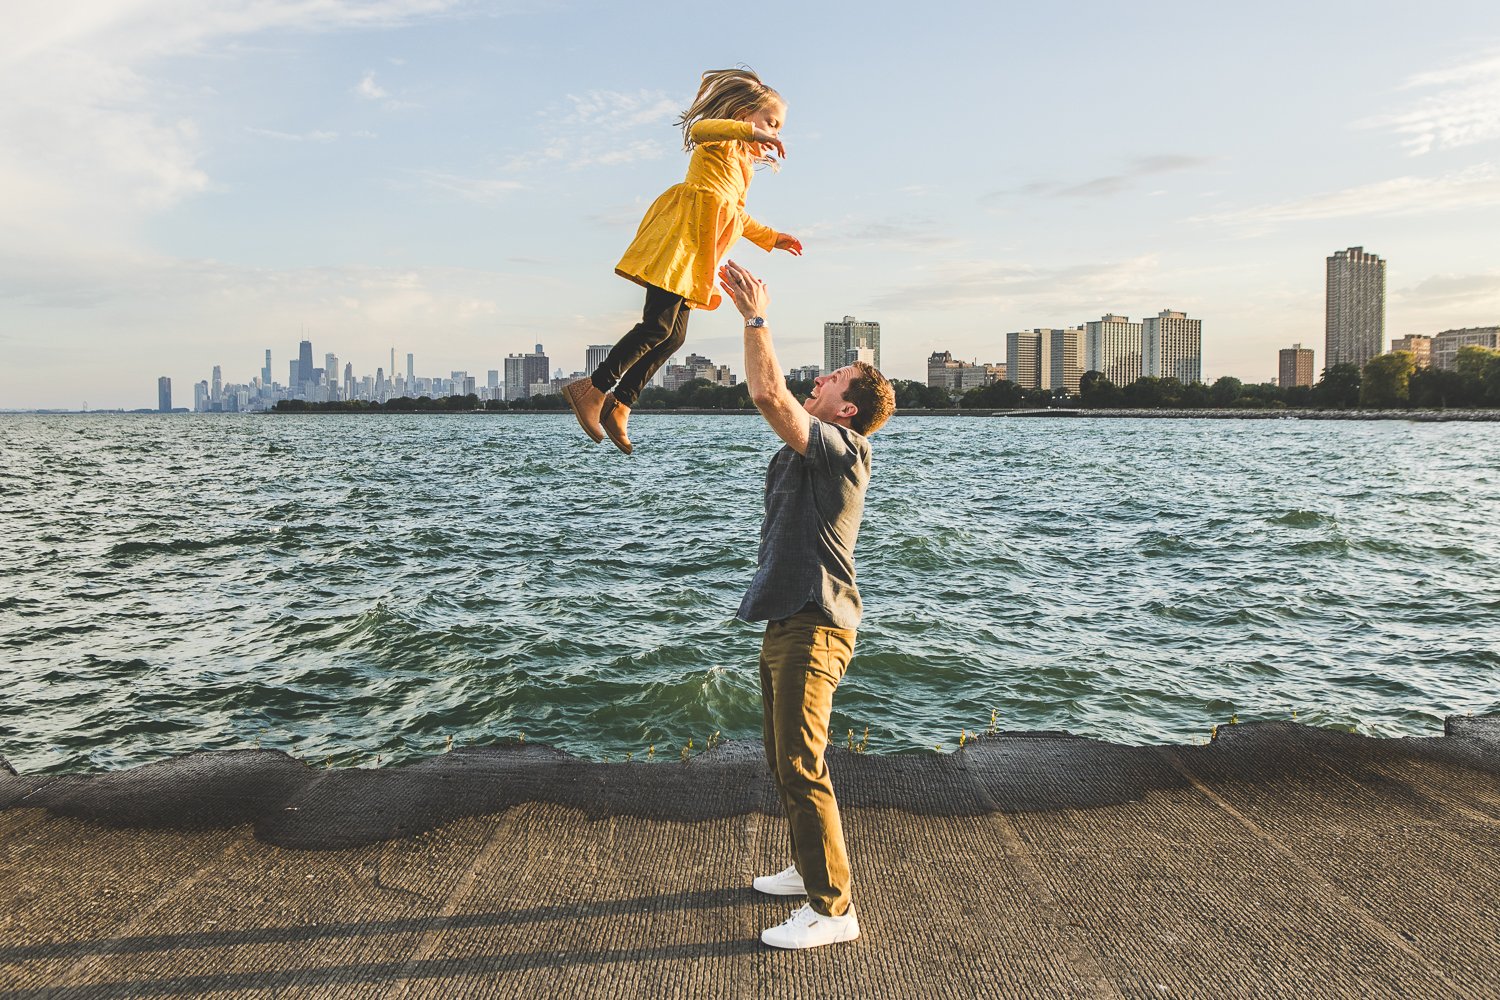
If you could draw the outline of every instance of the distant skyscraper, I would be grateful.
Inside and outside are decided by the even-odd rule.
[[[406,357],[406,374],[408,390],[408,394],[415,393],[415,388],[416,380],[414,372],[414,353],[408,353]]]
[[[262,369],[261,377],[263,386],[268,387],[272,384],[272,353],[270,349],[265,349],[265,363]]]
[[[200,380],[194,387],[194,411],[199,413],[208,412],[210,405],[210,389],[208,381]]]
[[[1141,350],[1142,324],[1129,321],[1128,317],[1108,313],[1098,321],[1085,323],[1083,367],[1085,371],[1099,371],[1113,384],[1123,386],[1136,381],[1142,374]]]
[[[1163,310],[1155,317],[1146,317],[1142,324],[1142,375],[1160,378],[1174,378],[1184,385],[1202,381],[1202,321],[1188,318],[1185,313]]]
[[[301,383],[312,381],[315,368],[313,360],[312,346],[310,340],[302,340],[299,345],[299,353],[297,375],[298,373],[298,384],[293,388],[301,388]]]
[[[1298,343],[1289,348],[1279,350],[1278,386],[1284,388],[1314,385],[1314,351],[1309,348],[1304,348]]]
[[[505,399],[512,400],[526,398],[530,395],[532,386],[547,383],[549,379],[550,362],[541,344],[537,344],[532,354],[510,354],[505,360]]]
[[[880,343],[880,326],[879,322],[859,321],[854,317],[846,315],[841,322],[824,322],[824,372],[830,373],[856,360],[866,360],[877,368],[880,367],[881,352]],[[868,352],[862,355],[861,350]]]
[[[1329,367],[1342,363],[1352,363],[1360,367],[1380,353],[1385,339],[1385,261],[1358,246],[1334,253],[1326,261],[1325,365]]]
[[[220,403],[222,396],[222,379],[221,366],[215,365],[212,371],[212,378],[210,392],[210,403]]]
[[[343,398],[348,399],[353,399],[355,392],[355,384],[352,363],[345,363],[343,378],[344,385]]]
[[[592,374],[606,358],[612,349],[612,345],[588,345],[586,352],[586,361],[584,369],[585,374]]]
[[[163,376],[158,378],[158,412],[169,413],[172,409],[172,387],[170,377]]]

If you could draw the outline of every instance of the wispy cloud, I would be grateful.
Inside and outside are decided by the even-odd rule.
[[[310,142],[325,143],[337,140],[341,135],[336,131],[313,131],[301,133],[291,133],[275,130],[246,126],[245,131],[249,134],[283,141],[296,142]]]
[[[410,100],[393,98],[390,93],[376,81],[374,71],[366,71],[357,85],[351,91],[364,100],[380,102],[383,108],[388,111],[397,111],[420,107],[418,103]]]
[[[1389,113],[1362,119],[1355,127],[1387,129],[1403,137],[1400,142],[1410,155],[1421,156],[1438,149],[1458,148],[1500,138],[1500,49],[1495,49],[1469,61],[1447,69],[1419,73],[1407,79],[1399,89],[1406,91],[1434,91]]]
[[[1211,158],[1181,154],[1166,154],[1135,158],[1118,172],[1075,182],[1033,181],[1016,190],[997,192],[987,197],[991,199],[1017,194],[1032,197],[1073,198],[1102,198],[1117,195],[1132,188],[1143,178],[1202,167],[1214,162]]]
[[[478,203],[493,203],[515,191],[523,189],[525,185],[512,179],[471,177],[437,171],[413,171],[428,187],[454,195],[466,200]]]
[[[1396,216],[1416,213],[1485,208],[1500,206],[1500,170],[1492,163],[1481,163],[1465,169],[1435,177],[1406,176],[1292,200],[1195,216],[1190,221],[1251,229],[1260,232],[1291,223],[1334,218]]]
[[[198,128],[177,97],[152,74],[158,59],[225,48],[271,31],[323,32],[351,28],[389,27],[462,9],[462,0],[135,0],[129,3],[28,5],[30,10],[9,20],[0,38],[0,132],[0,191],[0,244],[35,248],[40,244],[83,246],[114,240],[124,242],[140,218],[192,197],[210,187]],[[306,133],[302,141],[326,141],[314,133]]]
[[[873,246],[933,249],[954,246],[961,242],[950,226],[946,227],[929,217],[894,217],[875,220],[851,216],[840,219],[817,222],[796,228],[796,234],[804,243],[815,244],[823,248]]]
[[[662,91],[639,91],[634,93],[594,90],[580,95],[566,95],[565,99],[541,112],[543,141],[538,148],[513,156],[508,165],[511,169],[524,170],[563,164],[575,168],[594,165],[615,166],[661,157],[673,148],[672,135],[664,128],[680,113],[681,105]]]
[[[1392,297],[1404,305],[1428,310],[1449,308],[1472,309],[1477,323],[1480,318],[1493,323],[1494,316],[1500,315],[1500,269],[1472,274],[1440,274],[1429,277],[1408,288],[1397,290]]]
[[[388,92],[375,81],[375,75],[373,71],[367,71],[354,89],[355,93],[368,100],[380,100],[389,96]]]
[[[1153,285],[1160,266],[1155,253],[1124,260],[1058,267],[1041,267],[1013,261],[965,261],[935,266],[915,281],[876,296],[871,305],[892,312],[930,311],[982,306],[995,311],[1038,317],[1053,316],[1053,322],[1074,323],[1093,313],[1122,307],[1122,303],[1160,297]]]

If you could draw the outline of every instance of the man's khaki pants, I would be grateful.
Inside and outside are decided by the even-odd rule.
[[[760,660],[764,742],[767,760],[789,821],[791,851],[815,912],[842,917],[850,903],[850,871],[839,813],[825,759],[833,695],[853,654],[856,631],[833,627],[820,607],[810,604],[791,617],[767,623]]]

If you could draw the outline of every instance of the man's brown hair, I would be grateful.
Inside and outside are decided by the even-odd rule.
[[[895,410],[895,392],[890,382],[875,368],[866,362],[856,361],[851,366],[857,371],[844,390],[843,399],[857,407],[857,413],[850,418],[850,427],[862,435],[869,436],[885,424]]]

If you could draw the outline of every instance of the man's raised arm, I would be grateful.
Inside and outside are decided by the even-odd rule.
[[[746,379],[752,401],[779,437],[800,454],[805,454],[809,443],[811,418],[787,387],[774,350],[770,329],[765,323],[765,314],[769,305],[769,295],[766,284],[730,260],[721,266],[719,274],[721,285],[746,321],[744,336]]]

